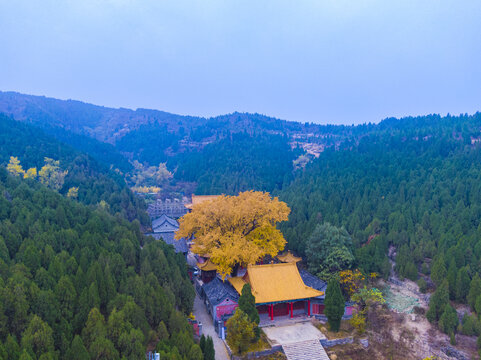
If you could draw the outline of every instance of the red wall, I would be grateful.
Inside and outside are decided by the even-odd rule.
[[[219,319],[220,319],[222,315],[227,314],[232,314],[234,311],[238,306],[238,304],[234,302],[231,301],[226,303],[225,301],[220,304],[216,306],[216,318]]]

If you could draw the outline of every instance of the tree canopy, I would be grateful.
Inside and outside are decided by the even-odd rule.
[[[194,292],[187,274],[185,258],[163,242],[143,238],[137,222],[129,222],[119,217],[114,217],[102,209],[94,209],[65,197],[37,182],[9,175],[5,168],[0,167],[0,357],[13,360],[24,359],[138,359],[144,357],[147,344],[158,342],[169,360],[175,352],[186,358],[203,359],[195,356],[196,350],[191,327],[184,315],[192,311]],[[1,355],[4,348],[8,356]]]
[[[192,251],[202,256],[209,257],[211,262],[217,265],[217,271],[224,277],[232,272],[236,265],[243,265],[254,264],[266,255],[275,256],[278,252],[283,250],[286,242],[282,234],[275,226],[278,222],[287,220],[290,210],[287,205],[276,198],[271,198],[270,193],[262,192],[249,191],[241,193],[237,196],[227,196],[223,195],[211,200],[194,205],[192,212],[185,215],[179,221],[180,227],[175,237],[178,238],[195,236]]]

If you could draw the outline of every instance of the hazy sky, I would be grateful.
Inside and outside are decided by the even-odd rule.
[[[215,1],[103,0],[0,0],[0,89],[66,99],[70,98],[107,106],[137,108],[153,108],[181,114],[212,116],[235,111],[256,112],[291,120],[325,123],[346,123],[377,122],[386,117],[435,113],[471,113],[481,109],[481,1],[405,0],[296,1],[230,0]]]

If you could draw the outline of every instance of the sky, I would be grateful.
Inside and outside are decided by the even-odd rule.
[[[473,113],[481,109],[481,0],[312,0],[224,0],[174,1],[152,0],[0,0],[0,90],[76,100],[112,107],[149,108],[187,115],[213,116],[237,111],[259,113],[288,120],[326,124],[354,124],[380,121],[385,118],[435,113],[446,114]]]

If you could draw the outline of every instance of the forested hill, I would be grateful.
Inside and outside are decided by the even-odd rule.
[[[173,173],[173,186],[183,192],[189,192],[192,186],[176,186],[186,181],[191,183],[196,193],[222,192],[231,194],[250,189],[270,191],[279,190],[293,178],[294,160],[305,152],[305,148],[309,147],[313,149],[312,157],[324,147],[334,146],[360,130],[363,134],[369,127],[324,126],[285,121],[257,114],[235,113],[211,118],[187,117],[154,110],[139,109],[135,110],[106,108],[76,101],[65,101],[43,97],[26,95],[10,92],[0,92],[0,110],[18,121],[33,124],[58,140],[70,144],[80,151],[89,154],[99,162],[120,170],[128,180],[132,178],[133,162],[138,161],[146,167],[157,166],[161,163],[167,163],[167,169]],[[162,187],[166,184],[155,184]]]
[[[148,344],[157,345],[163,359],[202,359],[201,348],[193,342],[191,326],[183,316],[191,311],[194,293],[186,272],[185,260],[182,255],[176,255],[173,248],[158,241],[146,244],[137,225],[112,216],[102,209],[94,210],[45,187],[36,181],[8,175],[4,168],[0,166],[0,359],[143,359]]]
[[[469,289],[469,282],[481,269],[481,113],[470,116],[449,117],[430,116],[398,120],[389,119],[376,126],[377,130],[352,142],[346,142],[338,150],[328,149],[314,161],[287,187],[278,194],[292,209],[289,221],[282,226],[290,247],[305,255],[315,226],[326,222],[339,226],[344,226],[353,239],[352,251],[355,255],[355,261],[352,266],[359,267],[367,272],[378,272],[387,277],[390,268],[387,256],[389,246],[394,246],[397,252],[396,269],[401,276],[416,280],[420,275],[430,275],[436,285],[444,278],[447,269],[451,267],[454,279],[450,284],[451,298],[466,303]],[[458,277],[465,284],[455,285]],[[456,296],[456,286],[462,288]]]
[[[118,214],[131,221],[138,219],[143,225],[149,225],[149,220],[145,212],[145,206],[142,200],[135,197],[126,185],[122,176],[111,170],[105,165],[99,163],[88,155],[84,154],[70,146],[55,139],[36,127],[18,122],[0,114],[0,165],[6,166],[11,156],[17,157],[24,170],[35,167],[39,171],[44,164],[45,156],[59,161],[61,171],[67,171],[63,184],[59,184],[58,191],[65,195],[71,187],[78,187],[78,200],[89,205],[99,205],[102,201],[106,203],[111,213]]]
[[[204,140],[212,136],[223,136],[227,133],[238,132],[247,132],[252,133],[261,131],[280,132],[299,132],[303,133],[316,132],[322,127],[312,124],[302,124],[294,121],[289,122],[258,114],[246,114],[236,113],[209,118],[178,115],[156,110],[141,109],[133,110],[121,108],[117,109],[99,106],[72,100],[61,100],[39,96],[28,95],[12,92],[0,92],[0,111],[10,115],[17,120],[29,122],[42,126],[59,127],[72,132],[92,137],[105,142],[115,143],[127,134],[140,130],[142,133],[159,130],[178,135],[182,138],[187,134],[190,141],[197,142]]]

